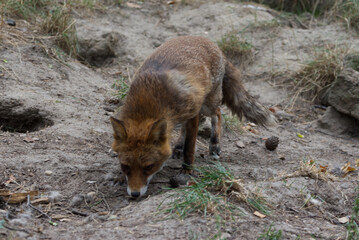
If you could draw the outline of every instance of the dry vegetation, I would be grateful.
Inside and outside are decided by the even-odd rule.
[[[304,66],[301,71],[298,72],[294,78],[294,87],[295,93],[293,99],[294,103],[299,95],[303,95],[309,98],[313,101],[321,98],[327,88],[328,89],[335,80],[338,75],[342,70],[344,66],[344,60],[350,49],[344,46],[327,45],[323,47],[318,49],[314,49],[313,54],[313,60],[306,64]]]

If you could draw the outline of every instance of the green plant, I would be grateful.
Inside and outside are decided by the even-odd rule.
[[[115,91],[114,95],[119,99],[122,100],[124,100],[127,95],[128,91],[130,86],[129,86],[127,78],[126,78],[122,76],[117,80],[116,80],[114,84],[112,85],[112,89],[116,90]]]
[[[266,231],[260,235],[257,239],[258,240],[278,240],[282,238],[282,231],[280,230],[276,230],[271,228],[274,226],[270,225],[268,229],[264,230]]]
[[[233,197],[238,200],[244,202],[249,206],[265,214],[270,214],[269,210],[263,198],[259,196],[258,192],[253,192],[247,189],[239,179],[235,179],[231,172],[226,167],[221,164],[216,162],[204,167],[195,168],[194,171],[198,174],[198,178],[192,178],[188,185],[182,188],[176,189],[174,193],[169,195],[170,202],[167,205],[162,211],[171,215],[176,214],[182,219],[192,213],[199,213],[205,216],[210,214],[215,216],[218,219],[225,219],[232,216],[238,212],[238,208],[228,200],[229,197]],[[161,207],[163,202],[158,206]]]
[[[226,167],[218,163],[215,163],[210,166],[197,168],[195,170],[199,173],[199,178],[193,178],[188,186],[173,190],[176,192],[169,196],[171,203],[169,203],[167,208],[163,211],[170,214],[177,214],[182,219],[194,212],[198,212],[206,216],[209,214],[213,214],[216,216],[224,217],[231,214],[236,208],[230,203],[228,201],[225,196],[230,187],[226,182],[227,181],[234,178]]]
[[[43,29],[45,32],[55,36],[57,45],[61,48],[68,54],[73,57],[77,56],[78,50],[78,43],[75,25],[74,24],[75,22],[67,9],[63,7],[58,7],[50,11],[43,24]]]
[[[349,240],[358,240],[359,238],[359,228],[357,222],[359,214],[359,182],[356,189],[356,197],[355,197],[353,206],[352,211],[352,215],[347,225],[347,235],[346,239]]]

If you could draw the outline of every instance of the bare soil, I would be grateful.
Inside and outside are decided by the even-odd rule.
[[[0,228],[0,238],[11,239],[204,239],[210,238],[235,239],[257,239],[270,225],[283,232],[283,239],[345,239],[346,227],[337,219],[351,215],[359,172],[355,171],[344,176],[339,169],[348,162],[353,166],[359,155],[359,138],[335,134],[318,127],[316,123],[324,111],[304,99],[299,99],[296,105],[291,104],[292,95],[285,85],[293,74],[299,70],[304,62],[309,62],[313,49],[329,44],[336,44],[359,48],[359,38],[339,23],[326,23],[315,19],[307,23],[308,28],[276,18],[279,14],[262,8],[256,9],[251,5],[222,2],[208,2],[201,4],[176,4],[170,5],[145,1],[138,9],[125,4],[121,7],[114,7],[105,11],[75,12],[76,26],[79,36],[95,40],[112,33],[115,38],[112,48],[116,56],[97,69],[73,59],[61,62],[56,55],[51,37],[40,35],[37,27],[25,21],[16,19],[16,27],[1,25],[3,41],[0,47],[0,120],[3,127],[0,133],[0,189],[9,189],[14,192],[38,190],[43,197],[49,197],[51,202],[34,205],[54,221],[58,226],[51,225],[48,218],[24,203],[10,204],[0,201],[1,220],[5,220],[4,226]],[[255,210],[233,200],[247,214],[226,219],[225,227],[220,227],[212,216],[193,214],[182,221],[175,216],[168,218],[158,211],[158,206],[171,191],[167,190],[169,179],[180,171],[182,162],[171,158],[149,186],[148,196],[134,201],[127,196],[126,187],[116,181],[121,175],[116,155],[110,151],[112,133],[109,118],[116,105],[112,104],[114,90],[110,87],[122,76],[131,77],[135,70],[152,51],[167,39],[181,35],[202,35],[216,42],[228,31],[237,31],[255,47],[254,62],[243,69],[243,76],[247,89],[265,105],[280,110],[277,115],[280,120],[277,127],[268,129],[253,127],[256,131],[235,132],[227,130],[223,138],[221,160],[249,189],[257,189],[270,205],[271,214],[262,219],[252,214]],[[300,170],[302,163],[313,159],[316,166],[326,166],[338,176],[334,181],[324,180],[315,175],[304,174],[289,178],[281,177]],[[200,137],[197,145],[196,165],[204,165],[209,161],[207,139]],[[280,140],[278,148],[273,152],[264,148],[264,139],[276,135]],[[244,148],[239,148],[235,143],[240,140],[244,143]],[[15,127],[9,124],[9,119],[18,123]],[[308,201],[309,196],[318,201]],[[299,139],[298,132],[305,137]]]

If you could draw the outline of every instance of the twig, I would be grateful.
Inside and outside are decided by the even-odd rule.
[[[20,231],[24,232],[28,234],[30,234],[30,232],[28,230],[24,229],[11,227],[6,224],[3,224],[4,227],[10,230],[15,231]]]
[[[89,214],[81,212],[75,209],[73,209],[72,208],[71,213],[81,216],[85,217],[89,216]]]
[[[40,209],[32,205],[30,201],[30,195],[27,195],[27,207],[30,207],[37,211],[41,214],[40,216],[42,215],[46,217],[51,221],[52,221],[52,218]]]
[[[110,206],[109,205],[105,198],[104,194],[102,192],[98,191],[102,196],[102,198],[109,212],[111,212]]]

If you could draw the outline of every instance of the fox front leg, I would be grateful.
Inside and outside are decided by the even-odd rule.
[[[199,121],[199,115],[197,115],[197,116],[187,121],[186,125],[185,126],[186,133],[185,138],[183,152],[184,158],[183,169],[183,173],[187,174],[191,174],[194,161],[195,146],[197,137]]]

